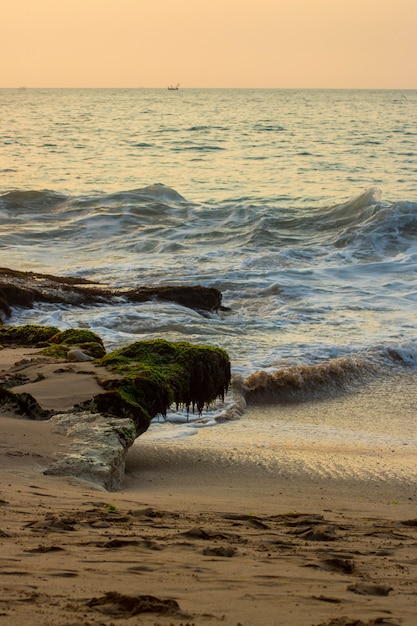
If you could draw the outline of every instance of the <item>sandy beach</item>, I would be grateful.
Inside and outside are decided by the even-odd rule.
[[[5,412],[0,415],[1,433],[0,451],[2,474],[0,497],[1,591],[0,598],[0,624],[43,626],[85,626],[142,624],[152,626],[190,625],[267,626],[354,626],[381,624],[415,626],[417,610],[417,518],[415,481],[371,480],[316,475],[275,473],[262,466],[245,463],[244,457],[223,455],[215,449],[205,454],[191,447],[159,446],[157,441],[138,441],[128,454],[124,485],[114,493],[77,478],[46,476],[43,472],[66,448],[66,440],[49,421],[33,421]],[[43,375],[36,397],[44,408],[65,409],[91,393],[94,377],[77,373],[85,364],[72,365],[58,375],[43,362]],[[3,378],[23,358],[33,358],[31,351],[0,350],[0,368]]]

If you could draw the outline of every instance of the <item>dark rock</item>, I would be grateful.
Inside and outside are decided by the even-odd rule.
[[[127,291],[122,294],[128,301],[135,302],[143,302],[155,299],[165,301],[174,302],[191,309],[205,311],[211,311],[215,312],[220,310],[222,297],[220,292],[214,288],[208,288],[200,286],[164,286],[152,287],[144,286],[142,287]]]
[[[174,302],[197,311],[203,311],[216,312],[223,308],[221,305],[222,295],[217,289],[200,286],[158,286],[154,287],[144,286],[131,289],[118,289],[103,285],[99,285],[87,280],[73,277],[56,277],[52,275],[18,271],[6,268],[0,268],[0,309],[6,317],[11,317],[11,307],[16,306],[31,308],[35,302],[80,305],[92,305],[113,302],[117,299],[122,298],[129,302],[143,302],[155,299],[165,301]]]
[[[20,306],[28,308],[32,307],[34,303],[34,295],[32,291],[23,287],[17,286],[13,284],[2,284],[0,287],[0,309],[4,312],[7,317],[11,317],[11,311],[10,306]]]
[[[32,395],[28,393],[15,393],[1,386],[0,387],[0,407],[7,409],[8,408],[19,414],[24,415],[29,418],[35,420],[48,420],[51,416],[52,412],[43,409]]]
[[[106,614],[113,615],[117,617],[132,617],[144,613],[173,614],[178,614],[180,610],[178,603],[173,599],[162,599],[148,595],[144,595],[130,596],[121,594],[117,592],[107,592],[103,597],[97,598],[92,598],[87,604],[88,607],[97,609]]]

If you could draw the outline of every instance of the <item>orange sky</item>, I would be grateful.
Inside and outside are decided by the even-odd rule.
[[[417,0],[1,0],[0,7],[0,87],[163,87],[178,82],[184,87],[349,88],[417,88]]]

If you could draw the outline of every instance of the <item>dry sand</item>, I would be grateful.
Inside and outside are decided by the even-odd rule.
[[[135,445],[128,460],[125,484],[120,492],[110,493],[77,479],[45,476],[42,471],[65,449],[65,438],[54,432],[50,422],[35,422],[4,413],[0,417],[0,457],[2,477],[0,492],[0,625],[27,626],[172,625],[285,626],[388,624],[415,626],[417,619],[417,517],[415,484],[323,479],[312,480],[307,475],[285,480],[270,472],[213,454],[205,457],[180,447],[158,457],[158,446]],[[97,384],[80,363],[57,374],[45,368],[38,400],[60,410],[88,392],[87,383]],[[4,377],[20,359],[36,358],[36,354],[4,350],[0,351],[0,371]]]

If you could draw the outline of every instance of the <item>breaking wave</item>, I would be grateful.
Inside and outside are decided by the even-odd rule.
[[[328,398],[350,390],[355,386],[364,384],[374,379],[381,371],[382,367],[368,359],[356,357],[339,357],[328,362],[314,365],[304,365],[284,367],[274,372],[258,371],[254,372],[245,378],[237,376],[232,381],[237,394],[243,396],[248,404],[301,402],[309,400]]]
[[[395,203],[383,202],[381,191],[370,189],[346,202],[319,208],[299,208],[282,203],[254,204],[243,200],[211,204],[194,203],[184,198],[176,190],[161,184],[157,184],[138,189],[109,194],[72,197],[50,191],[11,191],[0,196],[0,217],[24,245],[36,231],[40,244],[46,236],[42,227],[37,231],[33,220],[54,232],[53,244],[65,245],[67,239],[76,235],[82,242],[88,233],[91,244],[100,245],[105,239],[110,246],[122,247],[121,237],[125,247],[144,246],[143,239],[151,234],[154,250],[169,238],[188,247],[196,245],[208,247],[215,241],[217,246],[226,246],[229,250],[237,247],[252,252],[263,249],[310,248],[314,254],[329,255],[345,250],[352,256],[358,255],[362,258],[398,253],[417,240],[417,203],[404,201]],[[24,220],[31,220],[31,228],[21,228]]]

